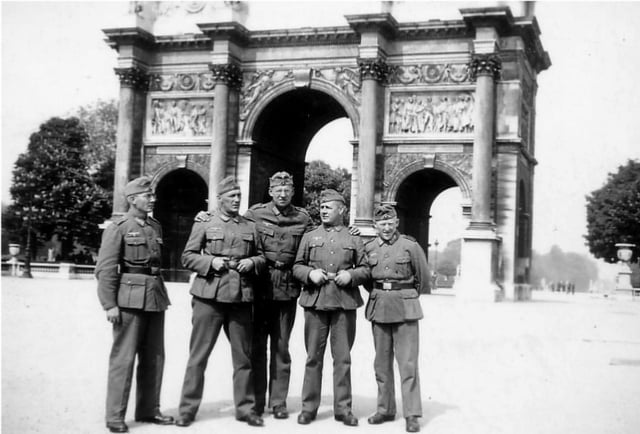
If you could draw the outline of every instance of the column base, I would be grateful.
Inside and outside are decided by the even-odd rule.
[[[472,223],[465,232],[461,252],[461,275],[454,285],[456,298],[462,301],[474,301],[495,302],[504,300],[504,290],[497,278],[498,274],[498,248],[500,239],[490,225],[476,225]]]
[[[360,231],[360,236],[366,238],[374,238],[377,234],[374,223],[372,219],[364,218],[355,218],[353,223]]]

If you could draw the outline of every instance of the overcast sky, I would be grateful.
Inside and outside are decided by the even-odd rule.
[[[630,158],[640,158],[640,81],[638,77],[640,60],[640,3],[537,2],[535,11],[542,32],[541,39],[552,60],[550,69],[541,73],[538,82],[536,133],[536,157],[539,163],[535,172],[533,248],[544,254],[555,243],[566,251],[587,252],[583,239],[586,230],[585,195],[598,188],[606,181],[607,175]],[[2,139],[1,190],[3,203],[11,200],[8,192],[13,164],[19,153],[25,150],[31,133],[50,117],[68,115],[74,108],[100,99],[117,98],[119,85],[113,72],[117,54],[105,44],[102,28],[113,27],[126,6],[121,3],[48,3],[2,2]],[[345,144],[330,163],[350,168],[350,148]],[[333,136],[342,134],[345,141],[351,138],[348,130],[337,126]]]

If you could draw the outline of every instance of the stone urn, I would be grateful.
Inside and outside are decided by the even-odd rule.
[[[20,253],[20,244],[9,244],[9,251],[10,255],[14,258]]]
[[[618,265],[618,274],[616,278],[616,290],[625,290],[632,291],[633,289],[631,283],[631,270],[629,263],[632,257],[635,244],[625,243],[618,243],[614,245],[617,247],[617,256],[619,260]]]

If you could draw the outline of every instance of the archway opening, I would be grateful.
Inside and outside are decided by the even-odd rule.
[[[430,249],[428,255],[433,273],[432,288],[449,288],[453,286],[459,270],[461,245],[463,232],[468,225],[468,221],[463,214],[461,205],[463,201],[462,190],[458,187],[452,187],[441,192],[434,200],[431,206],[430,215],[429,235]]]
[[[165,279],[171,281],[188,281],[190,273],[181,266],[181,255],[191,230],[196,213],[201,210],[207,209],[208,188],[204,180],[196,173],[187,169],[178,169],[169,173],[162,178],[156,187],[157,200],[153,216],[160,221],[163,229],[163,251],[162,266]]]
[[[324,126],[337,119],[348,117],[345,109],[332,97],[322,92],[302,87],[283,94],[273,100],[262,112],[256,122],[252,137],[254,143],[252,155],[249,204],[268,201],[268,179],[274,172],[284,170],[292,174],[296,188],[293,200],[295,204],[302,205],[305,164],[307,150],[313,138]],[[350,160],[341,166],[350,169]],[[327,153],[331,152],[327,145]]]

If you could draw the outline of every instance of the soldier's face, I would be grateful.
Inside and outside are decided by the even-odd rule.
[[[152,212],[153,210],[156,199],[154,192],[146,192],[133,195],[128,197],[129,202],[131,207],[140,212],[146,214]]]
[[[320,216],[322,223],[332,225],[338,225],[343,223],[343,216],[345,207],[341,202],[337,201],[328,201],[330,202],[325,202],[320,205]]]
[[[376,228],[379,235],[383,240],[388,241],[392,238],[396,231],[398,226],[399,221],[396,217],[391,219],[381,220],[375,222]]]
[[[286,185],[281,186],[277,186],[269,188],[269,194],[278,208],[284,208],[290,205],[291,203],[294,191],[292,186]]]
[[[224,193],[219,195],[218,198],[219,207],[222,212],[228,215],[237,215],[240,207],[241,193],[240,189],[236,189]]]

